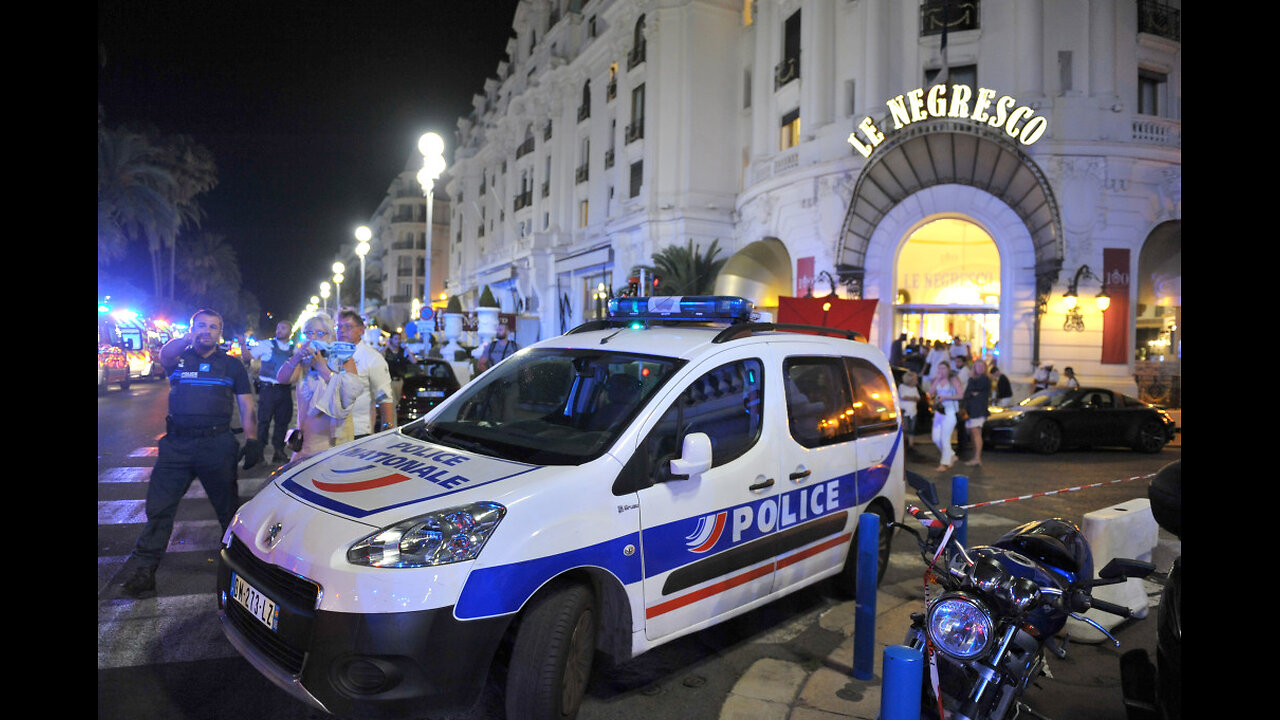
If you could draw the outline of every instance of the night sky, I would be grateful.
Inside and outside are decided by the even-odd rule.
[[[326,0],[312,1],[100,0],[98,7],[98,99],[107,127],[136,122],[148,123],[167,133],[190,135],[214,154],[219,173],[218,188],[198,198],[207,216],[201,228],[223,235],[237,251],[246,289],[257,296],[264,311],[293,316],[332,274],[330,268],[341,243],[352,240],[355,227],[367,224],[394,178],[407,166],[420,134],[432,129],[446,138],[446,159],[452,156],[457,118],[471,113],[471,100],[504,57],[517,0]],[[152,289],[145,252],[131,256],[136,286]],[[347,277],[358,282],[358,271],[348,270]]]

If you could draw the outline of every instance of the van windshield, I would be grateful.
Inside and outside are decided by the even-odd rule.
[[[608,449],[651,396],[685,363],[678,359],[590,350],[532,349],[514,355],[457,392],[432,419],[403,427],[403,433],[421,440],[511,460],[535,464],[578,465],[595,458]]]

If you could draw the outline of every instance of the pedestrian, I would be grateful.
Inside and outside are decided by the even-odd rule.
[[[901,367],[903,364],[907,343],[907,335],[904,331],[893,343],[891,347],[890,360],[890,365],[894,367]]]
[[[982,450],[982,428],[988,415],[991,391],[991,380],[986,371],[984,360],[976,360],[973,364],[970,377],[966,385],[964,396],[964,405],[966,417],[965,426],[971,439],[974,450],[971,459],[965,462],[971,466],[980,466]]]
[[[356,347],[353,358],[362,389],[352,414],[355,438],[359,439],[395,425],[395,408],[391,387],[391,379],[387,361],[368,339],[364,320],[358,312],[350,308],[345,308],[339,312],[337,331],[339,341],[351,343]]]
[[[298,344],[292,357],[282,365],[277,374],[277,381],[295,386],[298,413],[298,430],[301,434],[301,441],[297,443],[293,456],[295,460],[307,457],[352,440],[354,436],[352,417],[355,404],[362,387],[356,372],[356,366],[350,355],[335,351],[332,319],[325,313],[316,313],[303,323],[303,341]]]
[[[160,361],[170,378],[169,413],[166,419],[166,434],[159,440],[157,459],[149,480],[145,507],[147,522],[130,555],[135,570],[123,584],[124,593],[133,597],[149,597],[156,593],[155,573],[168,548],[178,507],[194,479],[199,478],[224,534],[238,506],[237,465],[242,457],[246,471],[262,461],[262,444],[258,438],[252,387],[243,363],[220,348],[223,320],[219,313],[203,308],[191,317],[189,334],[171,340],[161,348]],[[242,450],[231,429],[233,405],[238,405],[246,441]]]
[[[949,362],[950,357],[947,351],[947,345],[940,339],[934,341],[932,348],[928,352],[926,360],[925,377],[930,383],[934,379],[938,366],[945,362]]]
[[[898,389],[902,422],[902,431],[907,443],[907,448],[914,448],[915,425],[918,412],[918,403],[920,399],[920,394],[917,386],[918,377],[915,372],[908,370],[904,375]]]
[[[382,355],[386,361],[391,383],[391,395],[394,402],[398,402],[401,396],[405,376],[411,366],[418,362],[416,356],[405,346],[403,338],[400,333],[392,333],[388,339],[386,349]]]
[[[1066,382],[1066,387],[1069,389],[1078,389],[1080,385],[1072,367],[1068,366],[1064,370],[1067,379]]]
[[[1038,367],[1033,376],[1033,383],[1032,390],[1033,394],[1040,391],[1057,386],[1059,379],[1058,373],[1054,368],[1053,364],[1048,363]]]
[[[962,398],[964,389],[950,371],[950,365],[943,361],[938,367],[929,391],[935,402],[932,430],[932,439],[941,452],[940,464],[935,470],[942,471],[948,470],[955,463],[955,456],[951,444],[951,435],[956,427],[959,402]]]
[[[992,377],[996,395],[995,406],[1004,408],[1011,406],[1013,393],[1010,380],[1007,375],[1001,371],[993,361],[987,373]]]
[[[293,415],[292,385],[278,383],[276,377],[280,367],[294,354],[295,346],[291,339],[292,325],[287,321],[280,321],[276,326],[275,335],[271,340],[259,343],[251,350],[252,356],[259,361],[259,392],[257,412],[258,422],[258,438],[265,443],[270,439],[272,450],[271,462],[276,465],[286,462],[285,434]],[[274,432],[269,432],[274,424]]]
[[[519,346],[514,340],[508,339],[508,329],[504,323],[499,322],[496,329],[494,338],[485,345],[477,359],[477,371],[483,372],[512,354],[519,350]]]

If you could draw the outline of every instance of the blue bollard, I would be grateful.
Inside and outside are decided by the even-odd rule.
[[[873,513],[862,513],[859,518],[857,533],[857,568],[856,583],[854,657],[853,676],[861,680],[871,680],[874,674],[876,603],[878,568],[878,550],[880,527],[880,517]]]
[[[883,669],[884,677],[882,688],[880,720],[919,720],[923,678],[924,658],[920,650],[901,645],[885,647],[883,658]]]
[[[953,476],[951,495],[951,507],[959,507],[969,504],[969,477],[961,475]],[[966,520],[959,525],[956,532],[956,537],[961,546],[968,548],[967,535],[968,524],[966,515]]]

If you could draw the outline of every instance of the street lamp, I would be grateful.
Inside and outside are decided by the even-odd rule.
[[[336,285],[336,297],[335,306],[339,311],[342,305],[341,285],[344,279],[345,266],[342,262],[338,261],[332,265],[332,270],[334,274],[334,281]]]
[[[358,241],[355,251],[359,258],[361,266],[360,277],[360,288],[359,311],[362,316],[364,315],[365,281],[365,257],[369,251],[370,247],[369,241],[371,237],[371,230],[366,226],[361,226],[356,229],[355,234]]]
[[[1104,311],[1108,309],[1110,302],[1105,281],[1093,273],[1087,265],[1082,265],[1077,271],[1064,296],[1064,302],[1066,309],[1066,319],[1064,323],[1064,330],[1084,331],[1083,317],[1078,308],[1078,301],[1077,290],[1081,279],[1093,279],[1101,284],[1101,290],[1094,300],[1099,311]]]
[[[324,311],[327,315],[328,311],[327,303],[330,296],[330,284],[327,280],[320,283],[320,295],[323,300]]]
[[[424,257],[424,285],[422,298],[428,302],[431,295],[430,286],[431,268],[433,193],[435,180],[445,171],[446,164],[443,156],[444,142],[441,136],[433,132],[429,132],[421,136],[418,145],[418,150],[424,157],[423,167],[416,176],[422,186],[426,203],[426,227]]]

